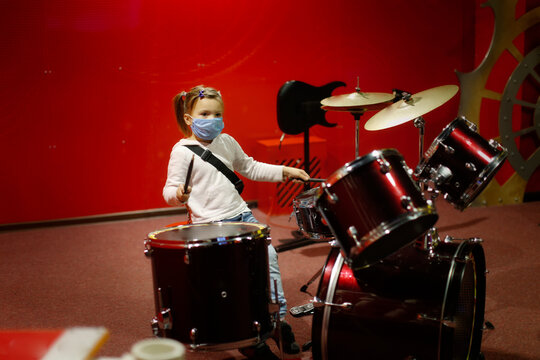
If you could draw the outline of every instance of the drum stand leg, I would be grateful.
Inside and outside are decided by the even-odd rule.
[[[276,329],[278,337],[278,345],[280,352],[280,356],[281,360],[284,360],[283,342],[282,338],[281,329],[281,320],[279,311],[279,307],[278,309],[278,310],[276,322]],[[277,286],[277,281],[278,280],[274,279],[274,298],[276,303],[279,306],[279,302]]]
[[[307,293],[307,288],[321,275],[324,268],[324,266],[323,266],[316,272],[308,282],[301,287],[300,291],[306,293],[310,295],[308,291]]]
[[[317,242],[311,238],[306,236],[302,233],[299,231],[293,231],[292,234],[294,237],[294,239],[284,244],[279,245],[275,247],[277,253],[281,252],[313,244]]]

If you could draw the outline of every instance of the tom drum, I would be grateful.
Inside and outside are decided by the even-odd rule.
[[[424,159],[415,170],[415,176],[427,183],[435,189],[441,192],[446,200],[460,210],[465,209],[481,192],[493,177],[502,165],[507,156],[507,151],[499,143],[494,140],[487,141],[476,132],[477,126],[463,117],[459,117],[448,124],[426,152]]]
[[[411,177],[411,173],[400,153],[394,148],[374,151],[347,164],[332,174],[322,186],[324,192],[317,201],[317,206],[322,214],[343,251],[348,265],[356,269],[369,266],[375,263],[413,241],[419,236],[433,226],[439,218],[431,201],[425,200],[418,186]]]

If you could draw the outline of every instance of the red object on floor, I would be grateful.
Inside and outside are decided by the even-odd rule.
[[[0,332],[0,358],[3,360],[37,360],[42,358],[53,344],[60,337],[64,330],[5,330]]]
[[[5,360],[80,360],[93,358],[93,356],[102,346],[109,336],[108,330],[103,327],[74,327],[65,329],[11,330],[0,330],[0,359]]]

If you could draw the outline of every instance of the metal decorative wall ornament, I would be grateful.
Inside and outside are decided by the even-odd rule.
[[[479,126],[481,105],[484,98],[500,102],[498,123],[500,141],[508,150],[508,160],[514,171],[504,184],[500,184],[494,178],[483,192],[472,205],[489,205],[519,203],[523,201],[525,189],[528,181],[540,164],[540,148],[536,148],[531,154],[525,157],[521,154],[516,140],[525,135],[534,136],[540,140],[540,93],[536,97],[536,102],[527,101],[521,98],[524,83],[528,81],[536,83],[534,89],[539,90],[540,76],[538,69],[540,62],[540,44],[525,54],[523,50],[517,48],[514,41],[518,36],[540,22],[540,7],[534,8],[516,19],[516,6],[519,0],[489,0],[482,5],[490,7],[494,13],[494,30],[489,50],[480,65],[470,73],[457,72],[458,77],[461,84],[461,96],[459,113]],[[507,51],[518,63],[506,82],[504,89],[501,93],[488,89],[486,83],[499,59]],[[515,105],[527,108],[533,112],[533,126],[524,127],[520,123],[518,130],[513,124],[513,109]]]

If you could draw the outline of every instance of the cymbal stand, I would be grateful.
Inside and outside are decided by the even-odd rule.
[[[351,112],[354,118],[355,122],[355,158],[359,158],[359,140],[360,128],[359,121],[361,116],[365,112],[361,111],[357,111],[359,112]]]
[[[424,141],[425,125],[425,121],[422,116],[418,116],[413,122],[414,126],[419,129],[419,165],[422,164],[423,160],[424,160],[423,153]],[[420,187],[422,191],[422,193],[425,189],[425,185],[421,180],[420,183]]]
[[[419,129],[419,165],[423,163],[424,159],[424,149],[423,151],[424,144],[425,122],[422,116],[416,118],[413,122],[415,127]],[[428,183],[427,184],[423,181],[419,180],[420,188],[423,192],[427,190],[427,192],[430,196],[430,200],[434,201],[438,195],[438,191],[436,189],[436,185]]]
[[[419,163],[420,165],[423,161],[423,153],[424,141],[425,125],[425,121],[422,116],[415,118],[414,121],[414,126],[419,129]]]
[[[362,114],[363,116],[364,110],[359,110],[361,111],[352,111],[351,114],[353,115],[355,122],[355,158],[359,158],[359,140],[360,126],[359,121]],[[361,88],[359,86],[359,76],[357,76],[357,84],[354,90],[358,93],[360,93]]]

